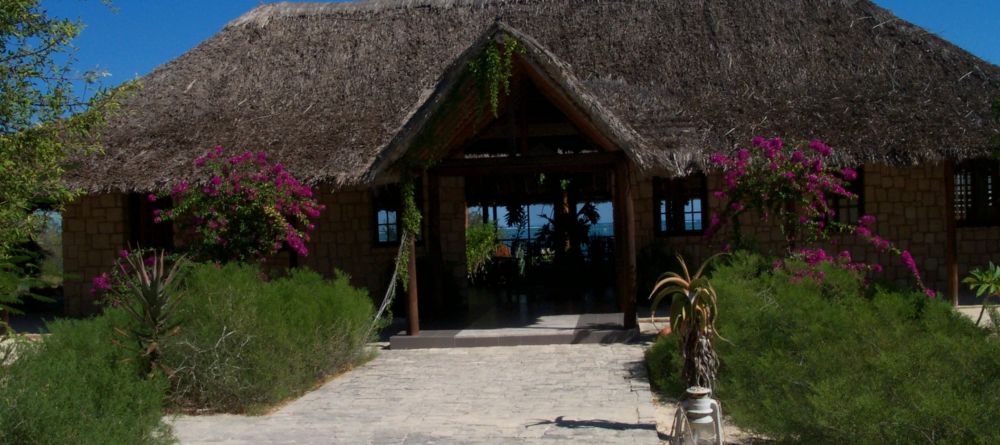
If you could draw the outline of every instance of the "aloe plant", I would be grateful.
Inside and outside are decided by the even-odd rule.
[[[990,297],[996,296],[1000,297],[1000,267],[990,262],[986,266],[971,270],[968,277],[963,280],[977,295],[983,298],[981,311],[975,324],[979,325],[985,312],[990,306]]]
[[[174,285],[179,270],[184,262],[184,257],[175,260],[170,268],[166,267],[167,253],[163,251],[144,260],[142,250],[137,250],[124,256],[125,263],[121,267],[123,271],[128,271],[124,275],[124,292],[120,295],[122,307],[135,322],[129,333],[119,330],[119,334],[128,337],[137,346],[142,365],[142,371],[148,375],[159,366],[160,347],[163,339],[176,333],[179,328],[174,312],[179,295],[174,292]]]
[[[656,308],[664,298],[670,297],[670,320],[672,332],[677,334],[680,350],[684,363],[681,377],[691,386],[713,387],[719,364],[713,341],[718,335],[715,324],[718,313],[717,295],[708,278],[703,275],[707,265],[721,254],[714,255],[706,260],[692,277],[683,257],[678,254],[677,259],[683,274],[668,272],[662,274],[655,284],[650,295],[652,300],[651,309],[655,314]]]

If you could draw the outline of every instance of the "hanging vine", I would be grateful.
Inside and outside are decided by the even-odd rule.
[[[409,154],[400,161],[400,169],[404,175],[400,183],[402,206],[402,223],[405,242],[412,242],[416,240],[421,229],[422,215],[416,202],[414,181],[420,176],[415,177],[411,172],[418,171],[426,172],[439,162],[434,129],[438,127],[444,115],[453,110],[460,101],[456,94],[452,93],[446,98],[442,109],[435,113],[414,140],[409,149]],[[468,63],[468,69],[475,83],[478,96],[476,103],[476,115],[481,117],[487,102],[494,117],[498,117],[501,90],[505,96],[510,94],[510,80],[513,74],[513,58],[515,54],[523,54],[525,49],[518,41],[506,35],[502,44],[492,40],[487,43],[482,53]],[[410,251],[408,247],[402,245],[396,258],[397,272],[396,276],[405,291],[408,287],[409,273],[408,266]]]
[[[502,46],[495,41],[489,41],[481,54],[476,58],[469,62],[469,69],[476,81],[479,97],[477,104],[477,115],[481,115],[484,105],[488,101],[494,117],[498,117],[499,101],[501,89],[506,96],[510,94],[510,79],[513,73],[513,55],[524,53],[524,47],[515,39],[505,36]]]
[[[414,178],[408,175],[401,180],[400,191],[401,191],[402,211],[402,228],[405,235],[403,238],[406,243],[415,242],[421,229],[422,216],[419,208],[416,203]],[[399,251],[396,262],[397,266],[397,277],[401,284],[404,290],[408,290],[409,273],[408,266],[410,251],[408,247],[404,246]]]

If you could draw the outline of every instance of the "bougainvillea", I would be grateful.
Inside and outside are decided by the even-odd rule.
[[[714,236],[729,227],[733,243],[741,247],[744,243],[739,223],[741,214],[751,211],[757,211],[762,221],[775,223],[785,238],[787,258],[800,260],[806,267],[789,270],[798,278],[824,279],[818,265],[828,264],[862,273],[883,271],[882,265],[856,260],[847,249],[833,255],[817,245],[831,240],[832,236],[840,234],[853,234],[871,246],[878,252],[895,254],[913,275],[919,288],[932,298],[936,293],[925,287],[915,260],[909,251],[899,249],[886,239],[874,233],[873,226],[877,219],[871,215],[862,215],[856,223],[838,222],[832,200],[836,198],[851,199],[856,197],[849,189],[850,182],[857,179],[857,172],[849,168],[835,168],[828,163],[834,149],[819,140],[808,142],[807,148],[787,145],[779,138],[766,139],[759,136],[752,139],[752,149],[740,149],[733,155],[715,154],[709,159],[723,174],[723,188],[713,195],[725,203],[722,213],[711,215],[706,237]],[[774,263],[775,268],[789,268],[789,262],[780,260]]]
[[[284,245],[302,257],[308,254],[306,243],[315,227],[313,221],[325,207],[317,202],[311,188],[298,181],[279,163],[271,163],[264,152],[254,153],[249,151],[226,158],[222,147],[216,147],[194,161],[195,167],[205,171],[206,182],[199,186],[182,181],[175,184],[170,192],[174,205],[172,209],[154,211],[154,221],[176,221],[186,233],[192,234],[190,249],[196,257],[220,262],[260,260],[277,253]],[[154,202],[159,198],[152,194],[149,199]]]

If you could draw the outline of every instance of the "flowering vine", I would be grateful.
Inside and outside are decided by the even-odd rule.
[[[308,255],[307,243],[315,226],[313,222],[326,207],[318,203],[311,188],[299,182],[279,163],[271,163],[264,152],[255,153],[248,151],[229,157],[224,157],[225,150],[220,145],[194,160],[195,167],[206,171],[207,182],[198,187],[183,180],[175,184],[170,193],[175,205],[171,210],[154,210],[154,221],[176,221],[188,232],[194,235],[190,248],[196,256],[221,262],[259,260],[276,253],[285,245],[298,255]],[[149,201],[158,201],[157,195],[149,195]]]
[[[873,232],[875,216],[863,214],[856,223],[837,222],[832,202],[834,198],[852,199],[857,197],[847,189],[851,182],[857,179],[857,172],[849,168],[834,169],[828,162],[833,152],[833,148],[818,140],[809,141],[807,148],[786,145],[779,137],[768,139],[758,136],[752,140],[752,149],[741,148],[733,155],[713,154],[709,161],[723,172],[723,188],[713,195],[726,203],[721,214],[712,214],[705,237],[712,237],[728,226],[735,244],[740,247],[744,242],[739,225],[739,217],[749,211],[756,211],[764,221],[774,221],[784,237],[788,257],[801,260],[806,264],[806,268],[791,271],[796,278],[809,277],[822,280],[824,275],[816,266],[828,264],[862,273],[883,271],[881,265],[857,260],[846,250],[833,255],[821,247],[801,247],[830,240],[833,234],[852,234],[874,247],[880,253],[888,252],[899,256],[902,262],[913,275],[919,288],[929,296],[936,296],[935,292],[925,287],[915,260],[909,251],[899,249],[889,241]],[[779,260],[774,263],[774,268],[788,268],[788,262]]]

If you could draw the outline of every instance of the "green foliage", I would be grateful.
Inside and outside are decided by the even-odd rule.
[[[185,276],[177,312],[183,329],[165,342],[161,359],[164,367],[173,370],[170,404],[178,408],[230,412],[254,412],[285,399],[299,395],[312,388],[324,377],[340,372],[366,359],[365,334],[373,313],[373,307],[365,291],[351,287],[347,276],[338,273],[334,280],[328,281],[312,271],[295,269],[286,277],[268,282],[262,281],[260,269],[256,266],[240,264],[215,265],[199,264],[192,267]]]
[[[721,370],[715,391],[736,425],[784,443],[841,444],[931,443],[938,444],[984,444],[1000,442],[1000,412],[994,408],[1000,395],[995,376],[1000,375],[1000,341],[943,302],[917,294],[881,288],[866,291],[855,273],[823,265],[827,278],[820,283],[809,278],[799,281],[784,271],[772,272],[769,262],[760,257],[741,254],[712,274],[723,316],[718,325],[731,342],[718,343]],[[672,371],[680,359],[671,347],[656,345],[647,356],[653,381],[666,390],[676,391],[678,382]],[[673,344],[673,337],[659,340]]]
[[[400,188],[402,203],[402,225],[405,236],[401,241],[408,243],[415,241],[420,233],[422,217],[420,210],[416,203],[415,191],[416,189],[413,178],[407,178],[401,182]],[[405,291],[408,287],[409,283],[409,273],[408,266],[410,250],[404,243],[399,250],[396,260],[397,268],[397,279]]]
[[[81,23],[48,17],[37,0],[0,1],[0,70],[3,74],[0,78],[0,260],[7,258],[11,247],[34,236],[45,223],[45,215],[33,211],[44,202],[56,208],[74,195],[61,181],[66,158],[75,150],[92,150],[108,113],[115,110],[120,96],[132,88],[132,84],[96,94],[92,99],[84,101],[73,96],[71,42],[81,30]],[[93,80],[93,75],[85,75],[85,80]]]
[[[683,258],[679,253],[676,257],[682,273],[666,272],[656,282],[650,295],[652,300],[651,312],[655,313],[656,308],[664,298],[671,297],[670,314],[671,329],[675,334],[683,362],[681,375],[688,385],[713,388],[719,364],[717,354],[712,340],[717,336],[716,321],[719,311],[716,293],[708,277],[703,274],[708,266],[718,255],[708,258],[692,276]]]
[[[477,212],[470,214],[470,222],[465,231],[466,245],[465,244],[466,255],[467,275],[470,280],[475,280],[486,272],[487,266],[491,263],[500,244],[498,239],[497,228],[491,223],[483,221],[483,216]]]
[[[139,378],[136,362],[128,360],[130,354],[113,344],[113,329],[126,324],[127,320],[120,311],[112,311],[106,315],[89,320],[55,322],[48,326],[50,333],[41,343],[24,342],[18,345],[17,360],[8,366],[0,368],[0,444],[145,444],[170,442],[169,430],[161,421],[161,406],[166,388],[166,379],[161,376],[151,379]]]
[[[978,296],[983,297],[982,308],[976,323],[980,323],[984,315],[990,306],[989,301],[990,298],[996,296],[1000,297],[1000,268],[991,262],[986,266],[971,270],[968,277],[963,280]],[[996,318],[992,318],[996,322]]]
[[[515,39],[505,36],[502,45],[492,40],[487,43],[482,53],[476,58],[469,62],[469,69],[476,81],[480,96],[477,105],[477,115],[481,114],[482,109],[487,100],[494,117],[498,116],[499,100],[501,88],[506,96],[510,91],[510,79],[513,73],[513,56],[524,52],[523,46]]]

